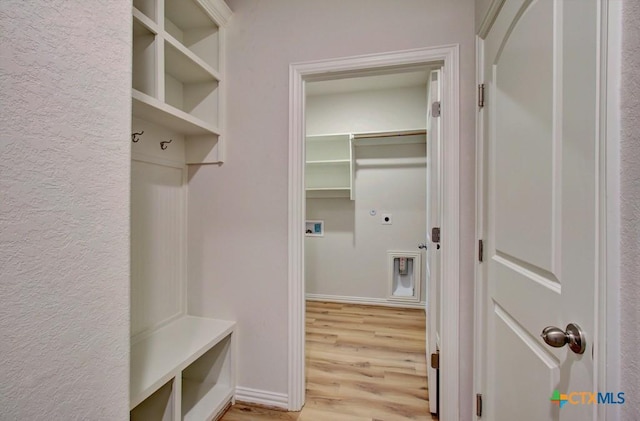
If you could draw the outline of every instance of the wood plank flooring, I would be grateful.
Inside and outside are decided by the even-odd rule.
[[[301,412],[286,412],[236,403],[220,420],[227,421],[249,421],[272,420],[301,421],[378,421],[431,420],[427,391],[425,345],[425,316],[423,310],[317,302],[308,301],[306,309],[306,403]]]

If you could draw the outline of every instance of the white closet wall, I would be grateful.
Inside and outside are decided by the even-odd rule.
[[[426,152],[425,143],[388,146],[356,146],[356,161],[355,196],[353,201],[348,198],[307,198],[307,220],[324,220],[324,237],[305,237],[305,275],[306,293],[313,298],[350,298],[356,301],[367,298],[369,303],[386,302],[389,295],[389,286],[387,252],[392,250],[420,252],[416,245],[425,241],[426,223]],[[393,224],[382,225],[382,216],[385,212],[391,214]],[[421,300],[426,296],[423,286]],[[373,210],[377,211],[374,216],[369,213]]]
[[[373,303],[387,303],[390,292],[387,256],[388,251],[420,252],[416,245],[426,241],[426,152],[424,135],[402,137],[356,140],[349,155],[353,154],[352,165],[346,169],[353,172],[350,201],[348,193],[341,198],[333,190],[331,198],[320,197],[317,190],[308,190],[317,175],[315,167],[307,164],[305,176],[307,185],[306,219],[324,221],[324,237],[305,237],[305,280],[307,297],[317,299],[334,299]],[[426,86],[405,87],[308,96],[306,100],[306,114],[307,132],[313,136],[307,138],[307,159],[321,141],[339,136],[328,137],[327,134],[350,133],[391,132],[426,128]],[[382,224],[382,214],[392,214],[392,225]],[[326,166],[325,170],[337,177],[342,169]],[[426,289],[422,287],[420,300],[424,301]],[[392,145],[365,146],[386,142]]]
[[[306,100],[306,126],[307,136],[346,133],[378,132],[425,128],[426,122],[426,94],[425,89],[415,89],[415,87],[404,87],[332,94],[308,96]]]

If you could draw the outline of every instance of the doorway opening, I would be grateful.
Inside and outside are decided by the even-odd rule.
[[[425,289],[422,284],[427,266],[425,249],[417,246],[426,242],[427,184],[427,103],[432,67],[419,70],[372,76],[357,74],[337,79],[307,83],[305,87],[305,116],[306,120],[305,171],[306,212],[305,231],[305,291],[307,300],[340,302],[354,304],[425,308]]]
[[[309,82],[305,86],[306,149],[305,178],[306,205],[305,248],[306,347],[305,351],[307,404],[301,414],[360,414],[385,419],[402,413],[415,414],[437,413],[437,371],[427,365],[427,355],[437,352],[436,333],[426,341],[425,315],[428,277],[431,273],[429,257],[439,257],[435,244],[427,250],[428,199],[427,154],[427,130],[438,122],[428,111],[428,103],[436,102],[439,66],[372,76],[358,73],[337,79]],[[325,401],[344,402],[326,408]],[[327,386],[339,381],[341,387]],[[431,315],[437,307],[429,305]]]
[[[288,406],[290,410],[298,410],[303,406],[305,397],[305,286],[304,275],[305,203],[305,82],[342,79],[356,75],[378,75],[400,73],[433,66],[441,66],[442,97],[441,108],[442,117],[441,126],[443,144],[442,153],[442,206],[443,214],[441,231],[442,277],[447,279],[440,292],[441,304],[439,317],[442,322],[440,370],[441,412],[443,419],[458,419],[458,298],[459,278],[458,274],[459,252],[458,226],[459,204],[458,199],[459,159],[458,45],[421,49],[296,64],[290,65],[290,123],[289,146],[289,369]]]

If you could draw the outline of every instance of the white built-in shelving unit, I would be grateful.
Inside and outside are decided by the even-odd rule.
[[[355,201],[355,184],[356,164],[355,151],[358,146],[377,146],[422,143],[426,142],[426,131],[422,129],[409,129],[390,132],[345,133],[335,134],[307,135],[305,143],[306,158],[305,163],[305,189],[307,198],[349,198]]]
[[[231,15],[231,11],[222,0],[133,0],[133,62],[132,101],[134,117],[184,135],[185,156],[187,165],[224,162],[224,28]]]
[[[133,7],[131,225],[131,318],[130,419],[147,421],[212,420],[218,416],[235,398],[235,322],[191,315],[187,307],[187,184],[187,165],[221,163],[224,159],[224,27],[232,13],[222,0],[133,0]]]
[[[353,186],[354,168],[352,135],[348,134],[335,134],[331,135],[306,136],[306,145],[305,189],[308,198],[346,197],[353,200],[354,194]]]

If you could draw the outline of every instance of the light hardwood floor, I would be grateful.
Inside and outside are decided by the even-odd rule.
[[[222,417],[222,421],[249,421],[272,420],[305,421],[376,421],[431,420],[427,395],[425,344],[425,316],[422,310],[317,302],[308,301],[306,313],[306,403],[301,412],[285,412],[252,406],[238,403]]]

